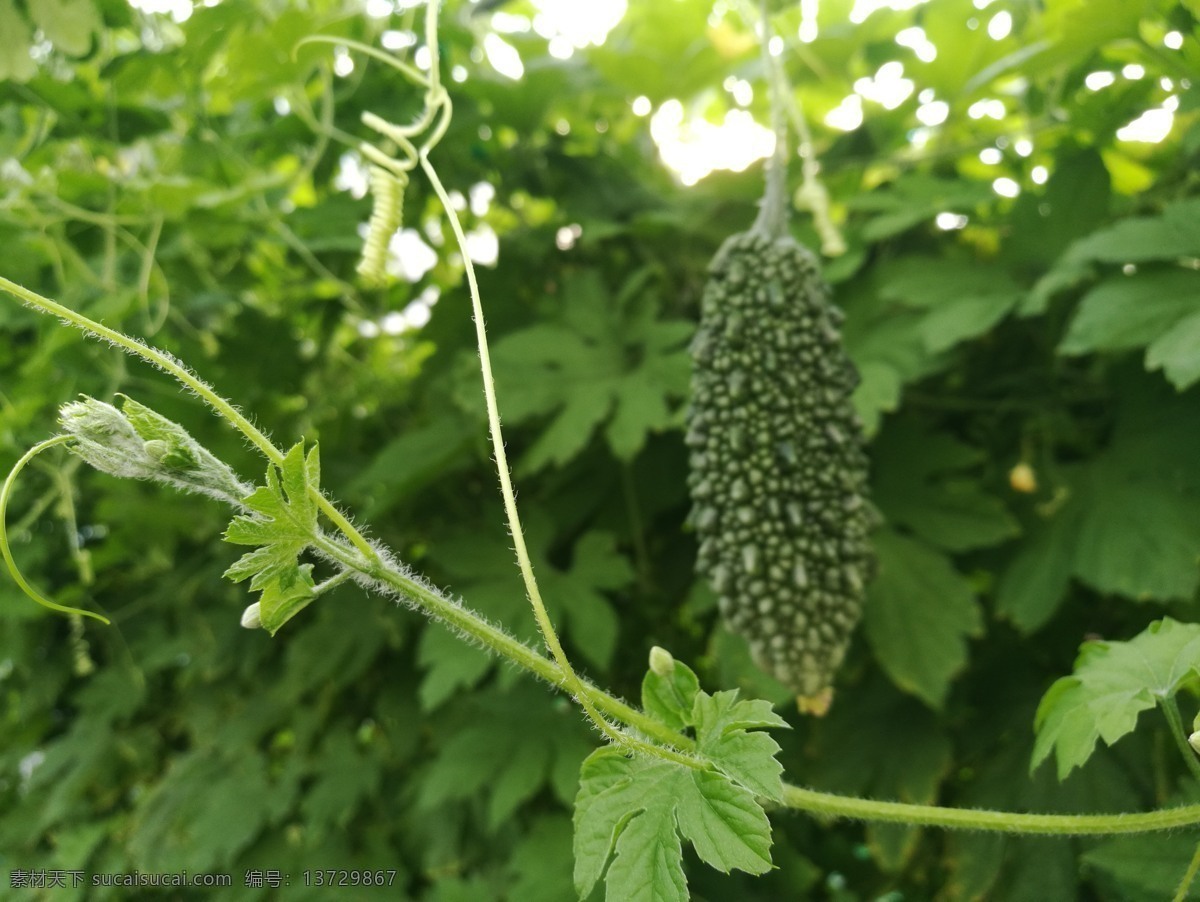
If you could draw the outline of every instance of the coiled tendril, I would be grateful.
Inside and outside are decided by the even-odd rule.
[[[373,201],[373,209],[369,222],[361,259],[357,267],[358,274],[368,286],[377,287],[383,284],[386,278],[386,264],[388,247],[391,239],[402,225],[403,199],[409,177],[403,172],[395,172],[378,165],[371,165],[369,175],[369,186]]]

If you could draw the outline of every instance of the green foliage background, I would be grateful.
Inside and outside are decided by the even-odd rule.
[[[1164,614],[1195,620],[1200,546],[1200,48],[1196,0],[1000,0],[981,12],[968,0],[937,0],[851,24],[849,0],[823,0],[818,41],[798,43],[799,6],[781,3],[775,17],[850,251],[826,265],[863,381],[856,400],[870,432],[880,571],[829,717],[803,720],[717,622],[714,597],[693,578],[681,424],[691,331],[708,260],[723,237],[750,224],[762,183],[759,167],[682,189],[663,167],[633,98],[674,99],[716,120],[736,104],[722,83],[731,74],[755,85],[754,114],[767,121],[761,64],[742,20],[705,0],[635,2],[606,44],[557,60],[535,34],[507,35],[526,63],[519,82],[496,74],[480,51],[491,20],[452,2],[441,32],[457,115],[433,160],[450,188],[494,185],[491,205],[465,211],[468,229],[488,225],[500,236],[499,265],[480,273],[508,438],[545,596],[574,661],[602,685],[635,699],[652,644],[694,664],[708,689],[739,687],[777,702],[795,730],[779,735],[788,780],[877,798],[1061,812],[1149,809],[1193,796],[1166,731],[1151,721],[1060,783],[1050,763],[1029,774],[1036,703],[1087,638],[1127,639]],[[404,212],[440,254],[424,278],[367,293],[353,276],[369,202],[335,186],[340,154],[298,112],[321,114],[331,84],[333,125],[358,136],[363,109],[403,122],[419,102],[396,77],[361,60],[347,77],[328,76],[329,46],[292,47],[315,31],[377,43],[384,29],[411,30],[417,10],[370,20],[356,2],[224,0],[177,25],[110,0],[1,1],[0,273],[182,357],[282,441],[320,440],[325,486],[410,564],[525,638],[535,632],[508,546],[488,446],[462,267],[433,194],[414,178]],[[100,477],[64,458],[62,467],[29,470],[12,509],[21,566],[59,601],[109,612],[116,627],[86,629],[37,608],[0,580],[0,872],[36,868],[123,872],[275,870],[293,875],[287,899],[330,897],[300,884],[305,867],[397,869],[395,899],[540,901],[571,899],[570,809],[582,760],[597,742],[569,702],[411,613],[347,587],[306,611],[272,640],[237,623],[248,594],[219,578],[238,553],[218,540],[226,519],[213,503]],[[1195,839],[1021,840],[814,821],[791,813],[774,819],[776,870],[760,879],[689,869],[696,899],[1158,899],[1173,891]],[[78,395],[124,392],[172,417],[250,478],[263,469],[246,447],[160,375],[10,302],[0,303],[0,442],[6,462],[53,431],[56,406]],[[820,124],[855,83],[898,58],[916,91],[892,111],[867,101],[863,126],[845,134]],[[1176,96],[1175,128],[1161,144],[1117,142],[1114,130]],[[371,327],[432,287],[441,294],[428,326],[396,335]],[[922,26],[939,51],[925,63],[894,41],[910,25]],[[946,123],[918,131],[916,94],[950,104]],[[1011,36],[993,41],[984,26],[1002,8],[1015,19]],[[1004,100],[1002,119],[968,113],[984,97]],[[55,892],[46,898],[129,898],[128,891]],[[1000,175],[1023,187],[1011,201],[990,189]],[[962,230],[935,227],[942,211],[969,217]],[[1009,473],[1021,462],[1037,477],[1031,492]],[[819,245],[806,216],[794,216],[797,237]],[[1114,71],[1112,86],[1090,90],[1085,75]],[[579,241],[560,251],[555,236],[573,225]],[[229,898],[272,898],[275,891],[237,889]]]

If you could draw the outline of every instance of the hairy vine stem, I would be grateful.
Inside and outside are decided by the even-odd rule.
[[[785,784],[784,797],[786,805],[815,814],[842,818],[934,827],[957,830],[1055,836],[1108,835],[1152,832],[1196,825],[1200,822],[1200,805],[1181,806],[1148,812],[1105,814],[1044,814],[947,807],[864,799],[836,795]]]
[[[601,714],[569,660],[549,616],[534,573],[517,507],[503,436],[482,306],[477,279],[462,225],[446,190],[429,158],[429,152],[444,133],[452,108],[450,99],[438,83],[437,0],[429,0],[426,24],[426,39],[430,52],[430,93],[444,104],[445,112],[440,127],[419,151],[419,163],[440,201],[448,219],[462,257],[470,295],[492,448],[508,523],[518,564],[535,619],[547,647],[562,673],[563,685],[579,702],[589,719],[608,740],[628,749],[663,758],[693,769],[704,770],[711,766],[705,761],[676,751],[675,747],[662,747],[649,744],[615,727]],[[381,131],[390,134],[376,123],[368,122]]]
[[[1178,704],[1173,696],[1167,696],[1158,698],[1159,706],[1169,726],[1170,732],[1176,745],[1193,777],[1200,781],[1200,762],[1195,751],[1189,743]]]

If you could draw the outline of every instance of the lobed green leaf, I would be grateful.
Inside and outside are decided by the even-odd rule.
[[[235,583],[249,579],[251,591],[262,591],[258,619],[272,635],[316,597],[311,564],[301,564],[300,558],[318,532],[318,512],[309,490],[319,491],[319,453],[316,445],[305,455],[302,441],[288,452],[281,467],[268,466],[265,486],[259,487],[242,502],[251,513],[233,518],[224,535],[225,540],[233,544],[261,546],[245,554],[225,571],[224,576]]]
[[[708,694],[700,690],[694,672],[658,650],[658,673],[651,669],[642,684],[645,710],[675,728],[695,726],[697,754],[713,768],[696,770],[676,762],[639,757],[630,758],[614,747],[599,748],[583,763],[575,810],[575,883],[581,898],[585,898],[604,875],[608,899],[686,900],[679,835],[689,841],[702,861],[725,873],[735,869],[757,875],[772,869],[770,824],[757,796],[782,801],[782,768],[775,757],[781,748],[770,736],[748,729],[788,726],[764,700],[739,700],[737,690]]]
[[[1090,641],[1083,644],[1072,676],[1060,678],[1049,688],[1038,708],[1035,723],[1037,738],[1032,757],[1031,770],[1054,753],[1059,779],[1065,778],[1072,769],[1086,763],[1100,740],[1110,745],[1134,730],[1140,713],[1175,695],[1183,685],[1200,675],[1200,624],[1184,624],[1165,617],[1129,641]]]

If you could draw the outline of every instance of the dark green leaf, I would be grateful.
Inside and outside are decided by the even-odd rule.
[[[874,542],[880,572],[868,592],[865,620],[866,634],[884,670],[899,687],[914,694],[933,707],[942,707],[952,679],[967,664],[967,638],[979,634],[982,623],[971,586],[944,556],[921,543],[886,530],[875,535]]]
[[[1136,263],[1161,260],[1167,261],[1200,255],[1200,201],[1190,199],[1177,202],[1166,207],[1161,216],[1126,219],[1107,228],[1097,231],[1074,244],[1067,253],[1070,260],[1093,260],[1109,263]]]
[[[1081,859],[1086,870],[1101,875],[1103,883],[1130,902],[1153,902],[1160,899],[1174,898],[1196,850],[1197,838],[1187,832],[1177,834],[1124,837],[1110,840],[1084,853]],[[1194,900],[1200,897],[1200,888],[1194,884],[1183,899]]]
[[[1151,344],[1189,317],[1200,311],[1200,273],[1179,269],[1165,269],[1109,279],[1090,291],[1083,299],[1059,350],[1068,355],[1137,348]]]
[[[934,435],[906,421],[899,421],[880,436],[875,445],[879,462],[874,469],[874,499],[890,521],[907,526],[927,541],[949,551],[960,551],[997,544],[1018,533],[1017,523],[1000,501],[983,490],[977,478],[969,478],[967,471],[978,468],[983,459],[980,452],[943,433]]]

